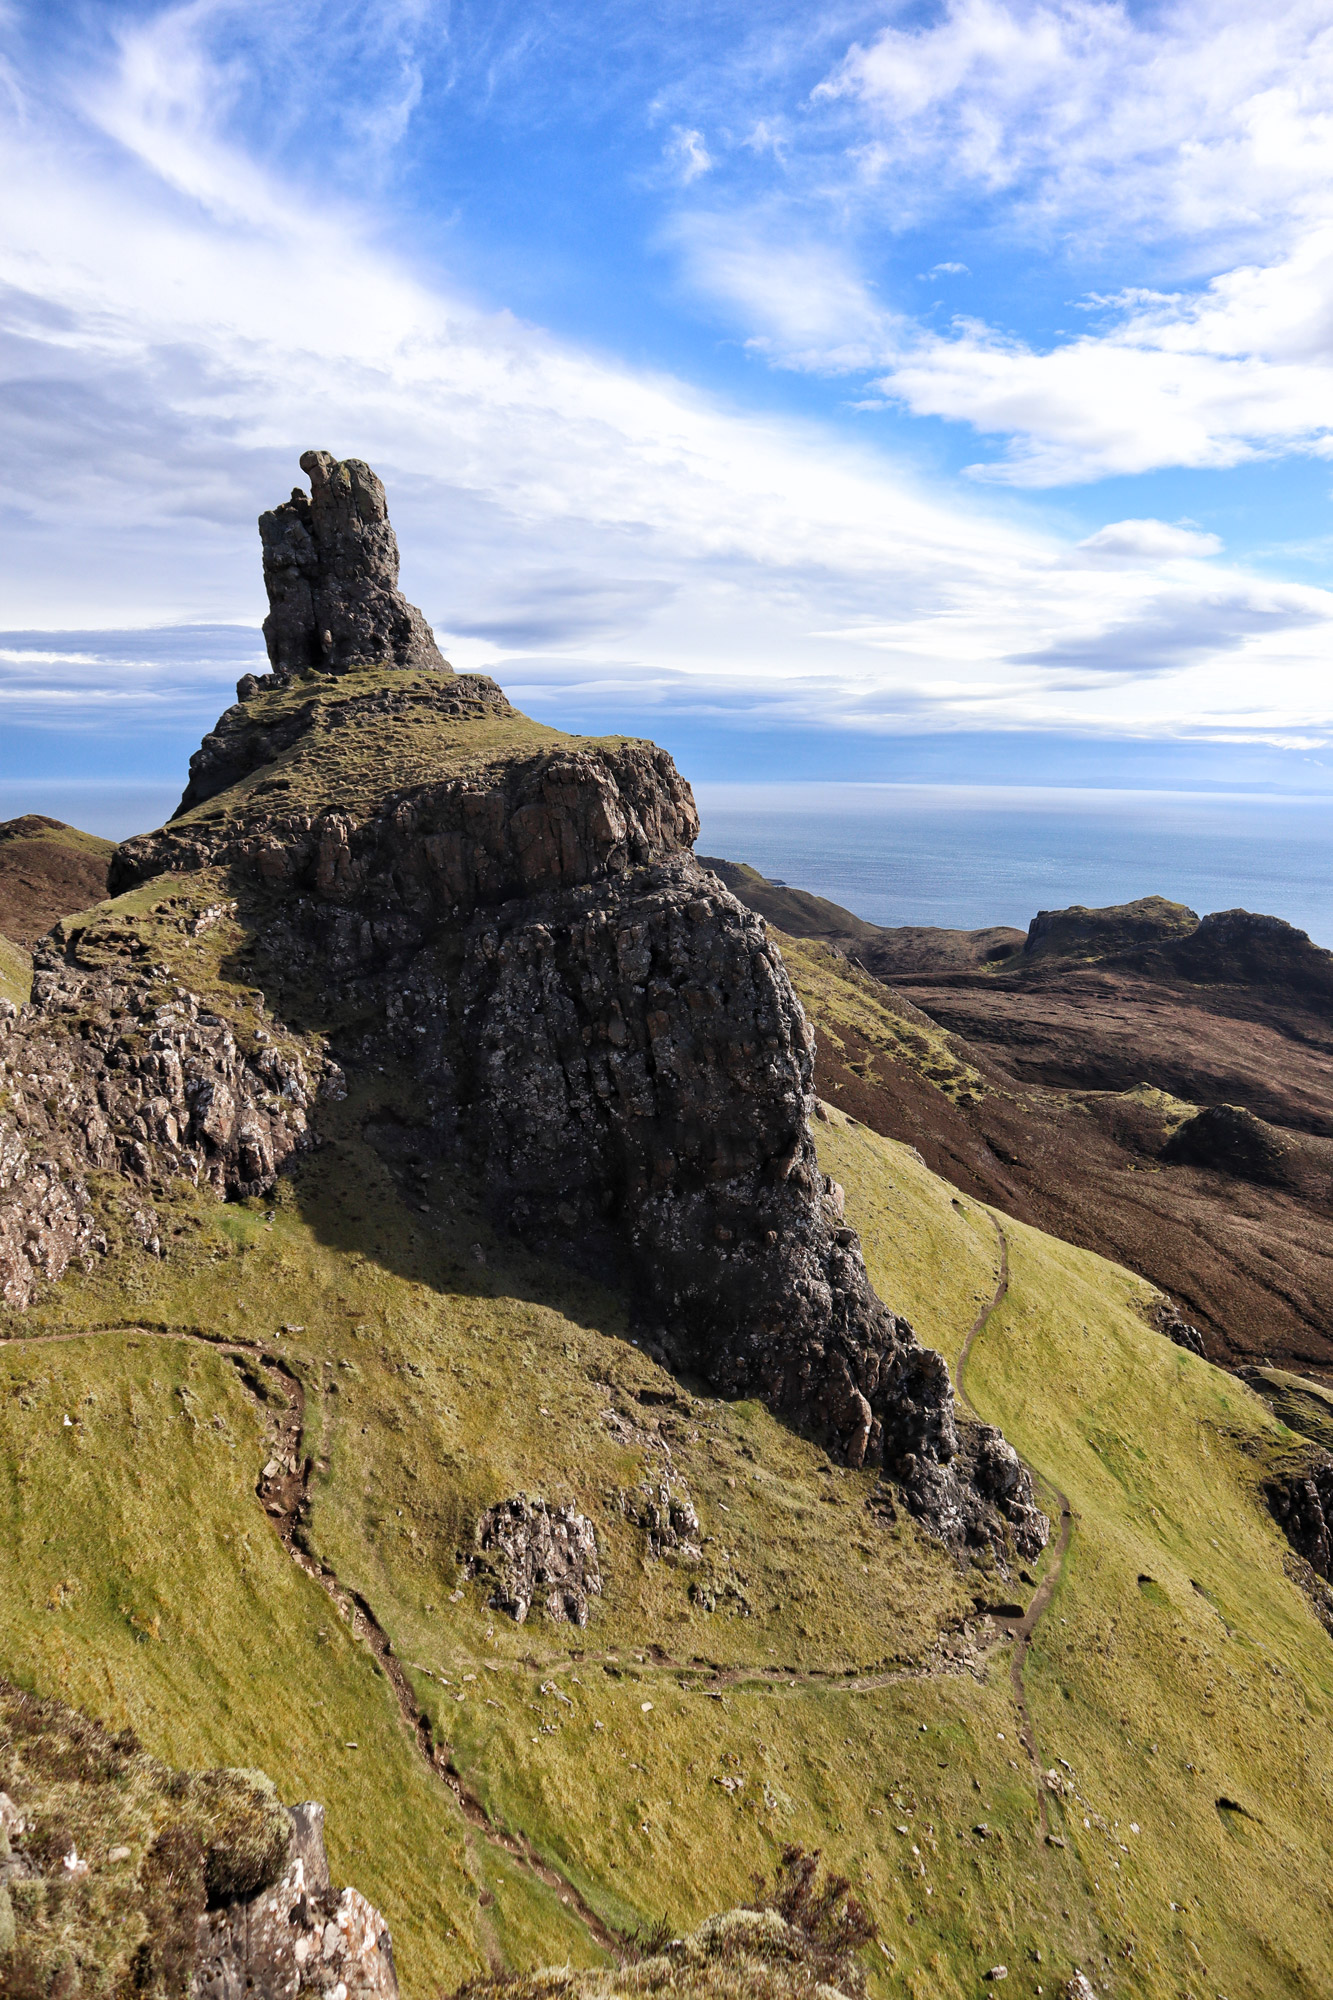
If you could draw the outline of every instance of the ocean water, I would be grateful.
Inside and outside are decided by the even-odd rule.
[[[1036,911],[1079,903],[1102,907],[1157,893],[1206,912],[1238,907],[1282,917],[1333,949],[1333,798],[1041,788],[809,783],[695,786],[702,823],[698,851],[750,864],[766,875],[829,898],[875,924],[978,928],[999,923],[1025,928]]]

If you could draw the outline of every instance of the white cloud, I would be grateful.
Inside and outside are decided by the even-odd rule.
[[[1077,553],[1084,557],[1120,563],[1207,557],[1220,553],[1223,545],[1219,537],[1188,525],[1168,523],[1150,518],[1124,520],[1106,525],[1077,544]]]
[[[1149,10],[1133,10],[1116,0],[951,0],[927,26],[887,26],[868,45],[854,45],[815,93],[816,102],[854,110],[866,127],[856,158],[865,178],[911,184],[914,206],[941,199],[964,183],[1023,196],[1036,219],[1127,232],[1185,236],[1272,227],[1275,213],[1305,214],[1312,189],[1327,190],[1333,165],[1333,27],[1322,0],[1278,0],[1260,10],[1245,0],[1182,0]]]
[[[1220,276],[1198,295],[1127,294],[1107,304],[1110,324],[1043,352],[972,322],[959,321],[949,336],[901,339],[878,386],[917,412],[965,421],[981,432],[1013,439],[1002,462],[973,468],[983,478],[1032,487],[1143,472],[1166,466],[1225,467],[1284,450],[1333,456],[1333,227],[1312,227],[1290,253],[1266,266],[1245,266]]]
[[[971,471],[982,481],[1036,488],[1177,467],[1220,469],[1286,453],[1333,456],[1333,22],[1326,0],[1175,0],[1147,9],[1112,0],[946,0],[941,12],[910,26],[899,17],[843,55],[816,90],[768,202],[748,195],[746,209],[683,220],[675,229],[692,283],[728,307],[777,366],[872,375],[871,388],[916,415],[966,424],[1001,445]],[[1066,258],[1125,274],[1113,296],[1085,300],[1086,330],[1034,343],[976,317],[939,330],[878,306],[860,261],[873,244],[883,256],[903,230],[942,217],[984,224],[999,256]],[[954,258],[918,273],[923,280],[965,274]]]
[[[688,185],[711,170],[714,163],[707,149],[703,134],[697,129],[676,126],[665,149],[665,156],[676,172],[681,182]]]
[[[254,515],[291,485],[298,451],[311,444],[370,458],[388,482],[409,596],[510,685],[605,691],[698,711],[869,730],[983,726],[1256,736],[1333,735],[1333,701],[1324,672],[1333,596],[1247,577],[1164,525],[1125,560],[999,518],[989,503],[949,503],[900,469],[812,425],[738,414],[671,379],[616,365],[439,288],[378,248],[370,219],[299,197],[222,139],[213,113],[235,81],[215,76],[193,30],[197,7],[138,30],[117,71],[83,96],[100,123],[69,129],[35,116],[0,125],[0,175],[31,193],[0,220],[0,333],[7,345],[8,617],[35,629],[3,642],[28,658],[3,668],[34,688],[32,650],[96,655],[97,669],[49,662],[43,687],[79,691],[85,715],[134,687],[158,700],[172,684],[172,640],[127,637],[120,669],[76,628],[235,619],[251,631],[213,643],[208,683],[230,673],[262,610]],[[790,339],[853,341],[882,354],[896,326],[820,246],[770,243],[754,260],[723,227],[693,243],[740,294],[777,302]]]

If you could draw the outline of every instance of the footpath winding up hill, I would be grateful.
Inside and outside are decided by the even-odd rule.
[[[365,467],[307,454],[312,488],[263,521],[274,673],[252,681],[200,750],[177,818],[117,852],[106,900],[64,918],[35,948],[32,1002],[7,1014],[0,1043],[0,1988],[11,1994],[420,1995],[522,1972],[521,1993],[796,1993],[820,1978],[879,1995],[1094,1994],[1313,1996],[1333,1991],[1333,1928],[1310,1888],[1329,1868],[1332,1686],[1324,1459],[1247,1387],[1156,1330],[1168,1307],[1150,1279],[1045,1232],[988,1188],[969,1190],[840,1098],[864,1044],[902,1042],[950,1100],[1000,1094],[939,1027],[822,944],[783,947],[692,854],[693,801],[666,757],[644,744],[569,738],[518,717],[491,682],[450,673],[401,599],[382,489]],[[814,1934],[806,1913],[735,1914],[799,1850],[817,1850],[876,1924]]]

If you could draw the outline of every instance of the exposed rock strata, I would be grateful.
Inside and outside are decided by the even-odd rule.
[[[448,670],[425,619],[398,591],[399,552],[380,479],[363,461],[352,459],[340,462],[324,451],[307,451],[299,462],[312,483],[309,497],[295,488],[290,500],[260,517],[264,578],[271,608],[262,628],[274,672],[285,678],[312,667],[334,672],[372,663]]]
[[[284,798],[277,779],[230,792],[224,807],[124,844],[112,875],[115,891],[158,876],[225,867],[270,966],[314,968],[329,1017],[366,1024],[343,1038],[345,1060],[377,1073],[389,1058],[411,1077],[422,1151],[466,1167],[501,1226],[633,1288],[661,1347],[729,1395],[762,1397],[850,1464],[883,1466],[901,1483],[911,1508],[950,1542],[1004,1540],[1004,1522],[1029,1554],[1046,1535],[1027,1474],[996,1432],[957,1422],[947,1368],[873,1292],[838,1190],[819,1170],[808,1122],[813,1103],[813,1035],[766,929],[692,855],[698,822],[691,794],[666,754],[644,743],[577,744],[467,767],[441,781],[385,790],[373,811],[357,813],[340,801],[334,745],[318,737],[319,808]],[[343,467],[368,511],[359,540],[340,515],[316,602],[346,643],[389,644],[368,611],[388,575],[382,495]],[[191,785],[217,785],[293,727],[330,733],[359,696],[355,686],[309,705],[296,688],[226,717]],[[307,628],[283,565],[270,570],[275,634]],[[403,696],[422,706],[457,702],[457,678],[417,674]],[[313,522],[339,482],[319,465]],[[275,666],[286,675],[306,663],[275,638]],[[285,770],[313,768],[297,740]],[[246,1161],[232,1171],[239,1186],[255,1179]]]

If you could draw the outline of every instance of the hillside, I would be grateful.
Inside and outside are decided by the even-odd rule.
[[[104,897],[114,843],[40,814],[27,814],[0,824],[0,936],[11,945],[29,948],[60,918]]]
[[[806,1006],[839,967],[838,1028],[823,1038],[816,1070],[824,1093],[878,1130],[916,1145],[935,1170],[1014,1216],[1139,1269],[1173,1297],[1215,1361],[1230,1367],[1274,1366],[1333,1380],[1333,1242],[1328,1223],[1333,1151],[1325,1120],[1333,1061],[1333,957],[1280,920],[1230,913],[1206,920],[1156,897],[1117,910],[1045,912],[1023,933],[848,930],[835,906],[728,864],[727,878],[747,905],[790,930],[783,948]]]
[[[421,658],[422,631],[395,602],[396,550],[370,469],[311,453],[312,499],[266,517],[265,550],[307,565],[309,593],[275,587],[274,674],[249,685],[197,754],[177,818],[118,851],[109,899],[67,918],[37,947],[32,1005],[0,1020],[0,1603],[0,1978],[16,1996],[221,1991],[222,1935],[280,1934],[272,1965],[232,1956],[236,1988],[366,2000],[425,2000],[464,1981],[567,1966],[523,1990],[609,1993],[597,1969],[640,1957],[626,1989],[782,1995],[813,1972],[728,1987],[705,1918],[748,1902],[793,1845],[822,1852],[879,1925],[859,1964],[873,1996],[964,2000],[1002,1969],[1014,1992],[1131,1995],[1319,1996],[1333,1989],[1333,1929],[1307,1891],[1330,1865],[1330,1593],[1275,1522],[1307,1548],[1320,1467],[1256,1392],[1162,1338],[1152,1284],[959,1188],[810,1086],[831,1055],[850,1077],[855,1032],[902,1044],[904,1072],[952,1103],[994,1088],[942,1030],[824,947],[778,946],[695,860],[689,788],[651,745],[567,737],[517,716],[493,684]],[[321,1802],[339,1919],[278,1850],[274,1799]],[[353,521],[369,524],[357,656],[331,605],[318,508],[343,563]]]

